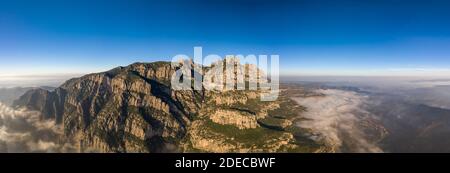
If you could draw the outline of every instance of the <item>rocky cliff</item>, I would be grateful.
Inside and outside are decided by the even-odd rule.
[[[225,92],[209,91],[176,91],[171,89],[170,79],[175,70],[169,62],[155,62],[153,63],[137,63],[124,67],[119,67],[106,72],[91,74],[82,77],[69,80],[59,87],[52,91],[41,89],[30,90],[13,103],[15,107],[24,107],[41,112],[41,119],[53,119],[63,127],[66,138],[76,141],[76,145],[81,152],[97,151],[104,152],[287,152],[291,151],[302,152],[313,152],[321,150],[321,146],[303,140],[301,130],[291,126],[301,111],[298,107],[290,109],[284,108],[292,102],[283,98],[273,102],[260,102],[258,96],[258,91],[244,91],[230,90]]]

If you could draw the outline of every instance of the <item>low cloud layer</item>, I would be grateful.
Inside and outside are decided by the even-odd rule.
[[[0,152],[72,152],[76,152],[75,147],[70,143],[65,142],[62,136],[62,128],[54,123],[54,121],[41,120],[39,117],[39,113],[32,111],[28,111],[24,109],[13,109],[0,102]]]
[[[307,107],[307,111],[303,116],[309,120],[300,122],[298,126],[305,128],[311,129],[317,134],[313,139],[324,141],[338,152],[382,152],[382,149],[376,145],[372,138],[369,138],[366,133],[366,130],[370,130],[365,124],[375,121],[370,113],[362,109],[367,99],[368,98],[355,92],[331,89],[320,89],[315,91],[323,94],[325,96],[317,96],[301,98],[294,98],[299,104]]]

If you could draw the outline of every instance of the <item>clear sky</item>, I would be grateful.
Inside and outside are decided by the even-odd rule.
[[[0,5],[0,75],[29,75],[97,72],[139,61],[169,60],[176,54],[193,54],[193,46],[202,46],[205,54],[211,53],[223,55],[230,54],[280,54],[281,74],[300,75],[450,75],[450,1],[436,1],[392,0],[388,1],[362,0],[349,1],[341,0],[292,1],[224,0],[201,1],[197,0],[140,1],[136,0],[57,0],[53,1],[41,0],[1,0]]]

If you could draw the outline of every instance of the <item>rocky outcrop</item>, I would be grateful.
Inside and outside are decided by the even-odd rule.
[[[42,113],[42,119],[54,119],[59,124],[62,120],[62,116],[63,102],[62,97],[65,97],[65,92],[60,89],[56,89],[51,92],[51,91],[39,88],[37,88],[28,91],[18,99],[19,100],[14,101],[13,105],[20,105],[32,110],[36,110]]]
[[[216,112],[211,115],[210,114],[210,119],[215,123],[221,124],[224,125],[232,125],[237,127],[240,129],[249,129],[258,127],[256,116],[250,114],[246,114],[239,111],[229,110],[224,110],[220,109],[215,111]]]

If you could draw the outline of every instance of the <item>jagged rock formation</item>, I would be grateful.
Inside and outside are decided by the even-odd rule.
[[[153,63],[137,63],[124,67],[119,67],[106,72],[91,74],[82,77],[69,80],[59,87],[52,91],[41,89],[30,90],[19,99],[14,102],[14,106],[40,111],[43,119],[53,119],[63,126],[65,136],[77,142],[77,146],[81,152],[91,151],[110,152],[252,152],[279,152],[296,151],[300,152],[309,151],[296,140],[294,133],[288,130],[295,116],[277,116],[283,123],[277,129],[261,123],[263,119],[272,118],[270,112],[279,109],[285,102],[261,102],[258,97],[259,91],[238,91],[230,90],[225,92],[209,91],[176,91],[171,89],[171,78],[176,69],[168,62],[155,62]]]

